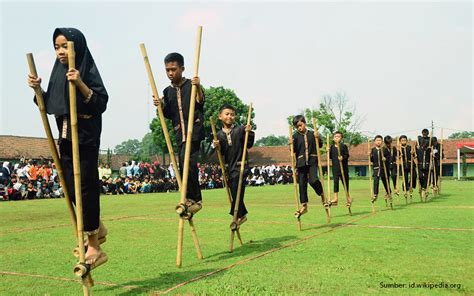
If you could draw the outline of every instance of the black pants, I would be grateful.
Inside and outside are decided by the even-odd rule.
[[[382,183],[385,189],[386,193],[391,193],[390,186],[390,185],[387,179],[388,177],[389,180],[390,176],[388,170],[387,173],[387,178],[385,177],[385,174],[383,169],[382,168],[379,172],[379,168],[374,168],[374,175],[373,173],[374,180],[373,189],[374,195],[378,195],[379,191],[379,181],[382,180]]]
[[[239,182],[239,178],[238,176],[236,177],[228,180],[228,183],[230,187],[232,196],[232,202],[229,214],[233,216],[237,194]],[[238,209],[238,218],[245,216],[248,212],[246,208],[244,203],[245,185],[246,174],[244,174],[241,187],[241,191],[239,204]]]
[[[397,174],[397,169],[396,164],[393,164],[390,169],[390,174],[393,184],[393,188],[396,188],[398,175]]]
[[[297,168],[300,199],[300,203],[307,203],[308,199],[307,186],[309,181],[310,186],[314,189],[317,195],[322,196],[323,190],[320,180],[318,180],[317,173],[318,168],[316,164],[302,167]]]
[[[100,190],[98,170],[97,168],[98,162],[98,155],[99,151],[98,147],[80,145],[79,148],[80,159],[81,181],[83,215],[84,231],[89,232],[96,231],[99,227],[100,205]],[[72,153],[72,143],[66,140],[62,140],[60,146],[61,163],[68,192],[73,203],[75,204],[75,193],[73,164]]]
[[[196,201],[194,202],[202,201],[202,197],[199,183],[197,163],[199,158],[200,148],[200,141],[193,141],[191,144],[191,151],[189,163],[189,171],[187,187],[187,195],[186,193],[187,198]],[[179,146],[179,168],[182,179],[183,175],[185,152],[185,142]]]
[[[417,183],[416,176],[416,171],[417,170],[413,169],[413,175],[410,175],[410,170],[409,168],[404,170],[404,184],[403,184],[405,191],[408,191],[412,189],[416,188],[416,181]],[[411,187],[410,185],[411,182]]]
[[[345,188],[348,192],[349,190],[349,175],[348,170],[345,169],[344,172],[344,178],[342,178],[342,173],[338,171],[339,172],[333,172],[334,184],[334,192],[337,193],[339,192],[339,179],[345,186]],[[344,184],[344,179],[346,182],[346,184]]]
[[[420,169],[419,172],[419,178],[421,186],[421,189],[425,189],[427,188],[428,176],[428,169]]]

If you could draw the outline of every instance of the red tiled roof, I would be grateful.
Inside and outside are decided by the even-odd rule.
[[[19,159],[23,157],[35,159],[50,159],[52,158],[46,138],[31,137],[11,136],[0,135],[0,159]],[[252,165],[260,165],[275,164],[290,165],[289,150],[288,146],[274,146],[272,147],[255,147],[249,150],[249,159]],[[445,140],[443,142],[444,152],[446,159],[444,163],[449,164],[455,164],[457,161],[457,145],[461,145],[474,142],[474,138],[467,139]],[[367,143],[350,147],[350,165],[367,165]],[[117,171],[123,162],[130,160],[130,156],[126,155],[112,155],[112,169]],[[106,162],[106,155],[100,154],[100,161]],[[467,163],[474,163],[474,159],[467,157]],[[210,161],[217,161],[213,154]],[[325,165],[325,153],[323,156],[323,165]],[[161,157],[156,160],[162,161]]]

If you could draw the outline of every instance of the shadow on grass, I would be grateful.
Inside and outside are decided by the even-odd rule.
[[[218,266],[220,267],[176,272],[170,272],[162,273],[157,277],[140,280],[134,280],[121,284],[121,286],[113,287],[106,289],[109,291],[113,291],[114,294],[123,296],[156,293],[170,288],[184,282],[217,270],[224,266]],[[205,258],[206,263],[217,262],[235,257],[235,261],[243,260],[253,254],[263,253],[272,249],[280,247],[289,241],[296,239],[298,238],[295,236],[281,236],[283,237],[270,238],[248,242],[244,242],[243,246],[240,246],[236,236],[235,238],[234,251],[232,254],[227,251],[221,252],[210,255]],[[214,277],[223,275],[226,271],[222,271],[212,275]],[[120,293],[119,291],[124,289],[128,289],[128,290]],[[235,262],[226,262],[226,265],[234,263]],[[125,286],[137,286],[136,288]],[[187,267],[192,267],[193,265]]]
[[[189,280],[208,273],[213,271],[216,269],[202,269],[200,270],[186,271],[161,273],[158,277],[154,277],[140,280],[134,280],[124,283],[120,286],[111,287],[105,290],[110,291],[114,294],[117,295],[127,296],[132,295],[151,295],[151,293],[155,294]],[[136,288],[125,287],[127,286],[136,286]],[[222,273],[220,273],[212,276],[218,276]],[[121,292],[123,289],[127,289],[127,291]]]
[[[261,253],[276,248],[280,247],[287,242],[298,238],[295,236],[284,236],[280,237],[267,238],[262,240],[254,240],[246,241],[243,239],[243,244],[241,247],[238,240],[236,236],[234,243],[234,250],[232,254],[228,251],[224,251],[220,252],[207,256],[205,260],[208,262],[214,262],[229,259],[233,257],[245,257],[252,254],[257,253]],[[243,232],[242,236],[246,235]]]

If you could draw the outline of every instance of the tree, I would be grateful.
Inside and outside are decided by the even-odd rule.
[[[258,147],[275,146],[282,146],[287,145],[289,141],[287,136],[280,136],[270,135],[266,137],[263,137],[255,142],[254,146]]]
[[[353,145],[358,145],[367,139],[360,132],[360,127],[363,121],[363,118],[357,115],[355,106],[349,104],[349,100],[345,93],[338,92],[334,95],[324,95],[321,99],[318,109],[306,108],[300,113],[305,116],[307,124],[309,127],[313,128],[312,119],[317,118],[318,129],[324,138],[328,132],[331,136],[335,131],[341,131],[344,135],[346,144]],[[288,117],[288,121],[291,125],[292,123],[293,116]]]
[[[133,156],[137,156],[140,154],[141,148],[141,144],[139,140],[135,139],[130,139],[125,141],[124,141],[120,144],[116,145],[115,149],[114,150],[115,154],[127,154]]]
[[[474,131],[463,131],[461,132],[456,132],[452,134],[447,138],[451,139],[457,139],[470,138],[474,138]]]
[[[162,151],[163,151],[160,146],[156,144],[154,140],[153,135],[150,131],[149,133],[145,134],[141,142],[140,156],[139,159],[145,161],[150,161],[152,155],[153,156],[157,156]]]

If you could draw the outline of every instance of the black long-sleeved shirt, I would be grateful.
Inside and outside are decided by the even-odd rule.
[[[329,153],[330,153],[330,158],[332,162],[332,167],[333,175],[340,174],[341,174],[340,170],[340,166],[338,156],[338,151],[337,147],[333,144],[334,145],[331,145]],[[348,167],[349,151],[347,145],[341,142],[340,147],[340,153],[343,159],[342,160],[343,168],[345,173],[347,174],[348,172]]]
[[[227,167],[228,177],[230,179],[234,178],[239,176],[243,152],[243,148],[245,137],[245,126],[232,126],[228,134],[222,129],[218,131],[217,136],[220,146],[220,150],[224,158],[224,161]],[[248,137],[247,149],[250,149],[254,143],[255,135],[253,131],[250,131]],[[248,155],[247,153],[245,166],[248,170]]]
[[[178,146],[185,142],[187,135],[187,129],[189,114],[190,99],[191,95],[192,84],[190,79],[183,79],[182,83],[178,86],[169,86],[163,90],[164,99],[163,113],[166,118],[171,119],[176,141]],[[193,128],[192,141],[200,141],[204,139],[204,111],[203,109],[205,100],[204,93],[200,103],[196,101],[194,113],[194,123]],[[182,129],[184,124],[184,130]],[[179,92],[179,98],[178,95],[178,90]]]
[[[293,143],[294,151],[296,155],[296,165],[298,168],[303,167],[308,165],[312,165],[317,163],[317,158],[316,143],[315,136],[313,131],[308,130],[304,133],[296,132],[293,136]],[[319,148],[321,148],[323,144],[321,136],[319,136]]]

